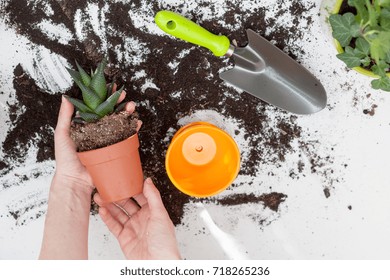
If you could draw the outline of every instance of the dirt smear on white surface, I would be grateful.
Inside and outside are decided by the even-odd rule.
[[[293,58],[299,60],[306,53],[301,44],[307,39],[305,30],[309,30],[318,9],[312,1],[276,1],[271,5],[266,1],[224,1],[180,1],[176,0],[156,1],[55,1],[49,0],[31,1],[9,0],[1,10],[8,26],[30,41],[32,50],[43,49],[50,54],[34,60],[33,69],[40,69],[34,76],[22,62],[15,67],[13,85],[16,94],[10,97],[7,103],[10,120],[8,124],[10,128],[2,145],[3,156],[0,160],[0,174],[8,174],[15,168],[24,164],[31,148],[36,147],[36,162],[52,161],[54,157],[53,144],[53,134],[60,102],[61,93],[80,98],[80,93],[70,83],[63,66],[74,65],[75,59],[84,67],[94,68],[103,56],[107,56],[110,63],[106,72],[107,78],[125,86],[128,100],[134,100],[138,105],[137,110],[144,124],[140,132],[141,147],[140,151],[145,175],[152,177],[159,188],[166,207],[175,224],[180,224],[185,204],[198,200],[180,193],[167,178],[164,165],[165,153],[172,135],[184,124],[184,120],[221,120],[220,125],[234,137],[241,149],[242,164],[239,176],[256,177],[261,174],[264,166],[272,167],[274,171],[267,176],[281,176],[276,169],[288,163],[291,168],[290,178],[298,179],[309,169],[326,178],[334,176],[327,172],[317,173],[332,164],[332,158],[316,154],[316,143],[311,143],[309,149],[302,136],[302,129],[298,124],[298,117],[273,107],[248,94],[222,82],[217,76],[220,71],[232,65],[228,60],[215,57],[208,51],[163,34],[152,21],[158,10],[167,9],[175,11],[197,22],[214,33],[226,35],[241,45],[247,44],[245,29],[250,28],[262,35]],[[282,193],[258,188],[253,192],[210,198],[210,202],[227,206],[254,203],[260,204],[276,212],[288,198]],[[291,153],[300,153],[309,158],[310,164],[304,164],[302,160],[286,162]],[[12,210],[11,216],[17,217],[23,210]],[[230,188],[239,190],[241,183],[235,183]],[[323,187],[332,188],[333,181]],[[47,71],[41,69],[42,65],[47,66]]]

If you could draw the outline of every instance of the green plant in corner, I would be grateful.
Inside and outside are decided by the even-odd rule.
[[[373,89],[381,89],[386,91],[390,91],[390,79],[388,75],[390,64],[390,0],[348,0],[348,5],[355,8],[357,12],[356,15],[350,12],[342,14],[334,14],[328,17],[333,31],[332,35],[339,43],[344,50],[344,52],[338,54],[337,57],[346,63],[347,67],[352,68],[360,66],[370,70],[379,77],[371,82]]]
[[[112,113],[123,89],[122,87],[110,95],[107,93],[111,93],[114,83],[110,84],[108,90],[107,87],[106,80],[104,74],[104,69],[108,61],[104,58],[98,65],[95,71],[91,71],[91,76],[76,62],[76,65],[78,69],[78,72],[68,68],[66,68],[68,72],[81,90],[82,94],[82,100],[70,97],[66,97],[77,109],[80,117],[87,122],[93,122],[98,120],[106,115]]]

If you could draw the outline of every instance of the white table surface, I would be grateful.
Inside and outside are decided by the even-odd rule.
[[[323,84],[328,94],[328,107],[316,114],[309,116],[300,116],[297,121],[302,128],[302,139],[315,142],[316,155],[331,157],[317,173],[311,173],[308,167],[298,179],[286,176],[299,153],[286,154],[286,160],[279,169],[273,171],[277,176],[267,176],[267,171],[250,178],[239,176],[236,182],[244,182],[240,191],[244,192],[250,188],[245,182],[254,181],[261,192],[267,186],[288,196],[285,202],[281,203],[278,212],[267,209],[260,204],[247,204],[228,207],[211,203],[188,203],[181,225],[177,226],[177,236],[183,257],[190,259],[390,259],[390,177],[389,166],[390,144],[390,94],[382,91],[375,91],[370,88],[370,79],[346,68],[335,56],[335,50],[324,19],[326,15],[322,1],[317,0],[313,9],[313,23],[301,45],[305,52],[299,59]],[[0,259],[37,259],[41,242],[48,191],[54,168],[54,162],[37,163],[28,157],[24,163],[0,179]],[[34,71],[26,38],[15,35],[15,31],[6,27],[0,18],[0,78],[4,91],[12,93],[13,68],[20,62],[34,78],[39,79]],[[123,259],[119,247],[98,216],[91,216],[89,241],[90,259]],[[0,142],[4,140],[8,125],[7,105],[8,95],[0,95]],[[8,212],[27,202],[35,201],[37,207],[16,221]],[[30,174],[38,169],[43,175],[6,188],[1,186],[12,181],[16,174]],[[71,81],[58,79],[55,86],[64,91],[69,87]],[[373,116],[362,113],[364,109],[370,109],[373,104],[378,105]],[[251,218],[258,214],[267,221],[261,226]],[[325,197],[323,187],[327,184],[331,185],[329,198]],[[45,63],[55,58],[43,49]],[[29,220],[29,216],[44,213],[39,219]],[[262,166],[263,172],[272,167]],[[316,40],[308,40],[312,36]],[[197,117],[189,116],[191,120]]]

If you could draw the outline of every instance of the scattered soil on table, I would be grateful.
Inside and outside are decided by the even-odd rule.
[[[9,0],[5,7],[6,22],[37,46],[42,46],[63,57],[71,63],[76,60],[84,67],[94,68],[106,52],[110,63],[107,73],[108,79],[125,86],[127,93],[126,100],[134,100],[138,105],[137,110],[143,125],[139,134],[141,143],[140,153],[145,176],[151,176],[159,188],[166,207],[174,223],[179,224],[183,215],[184,205],[193,199],[179,192],[168,179],[164,168],[165,153],[169,141],[164,141],[168,131],[179,129],[178,119],[199,110],[214,110],[239,121],[240,125],[237,129],[245,131],[244,137],[249,146],[247,156],[242,162],[241,175],[256,176],[263,164],[273,165],[276,169],[285,161],[286,155],[293,151],[292,143],[301,137],[301,128],[297,124],[297,117],[275,108],[246,93],[242,93],[221,81],[217,76],[221,69],[231,67],[231,62],[213,56],[209,51],[169,37],[156,35],[135,25],[136,20],[129,15],[130,10],[149,17],[162,9],[170,9],[181,13],[187,11],[186,16],[195,21],[201,20],[202,26],[217,34],[225,34],[240,45],[247,45],[245,29],[250,28],[262,35],[298,61],[303,52],[299,45],[305,34],[299,24],[309,25],[314,21],[308,12],[316,7],[314,3],[306,5],[297,0],[288,7],[280,0],[268,7],[259,6],[248,9],[241,8],[241,1],[226,1],[223,15],[218,15],[219,3],[198,0],[198,11],[189,12],[184,8],[187,2],[174,7],[159,1],[152,2],[135,0],[128,3],[117,1],[41,1]],[[22,162],[31,146],[35,144],[38,148],[37,161],[54,160],[53,143],[53,134],[61,98],[59,93],[46,92],[38,87],[24,72],[19,64],[15,69],[14,87],[16,91],[16,104],[10,104],[11,129],[2,147],[6,158]],[[246,194],[228,197],[218,202],[224,205],[236,205],[242,203],[261,203],[275,211],[286,198],[285,194],[273,193],[257,196]],[[54,24],[62,24],[74,35],[66,45],[54,40],[37,27],[41,21],[48,21]],[[91,3],[97,4],[99,27],[93,25],[87,12]],[[277,19],[286,15],[292,18],[292,25],[278,23]],[[74,97],[81,97],[76,88],[73,87],[64,93]],[[213,17],[202,18],[203,7],[209,7]],[[75,17],[81,13],[78,19],[83,25],[82,31],[76,30]],[[267,16],[267,9],[275,10],[274,16]],[[5,170],[9,162],[2,162],[0,167]],[[101,36],[97,35],[96,28],[101,28]],[[297,164],[296,168],[303,169],[302,162]],[[52,8],[48,13],[47,5]]]
[[[7,210],[3,213],[8,217],[12,217],[15,221],[15,225],[20,226],[25,225],[34,220],[38,219],[44,215],[46,211],[47,203],[47,197],[41,193],[37,193],[27,192],[25,196],[20,196],[14,199],[10,199],[9,203],[7,206]]]
[[[326,198],[329,198],[331,194],[330,195],[330,191],[329,188],[324,188],[324,194]]]
[[[375,104],[373,104],[370,109],[365,109],[364,108],[363,113],[370,116],[374,116],[375,114],[375,109],[379,106]]]
[[[251,203],[257,203],[261,202],[264,206],[276,212],[278,211],[279,205],[283,202],[284,202],[287,197],[286,195],[282,193],[272,192],[271,193],[263,194],[259,196],[257,196],[253,194],[237,194],[231,195],[222,199],[218,199],[217,202],[222,205],[235,205]]]
[[[61,99],[57,94],[51,95],[37,87],[35,81],[28,76],[23,70],[19,64],[15,69],[14,73],[15,77],[13,83],[16,94],[17,103],[13,104],[9,104],[9,113],[11,130],[8,133],[2,147],[3,151],[6,155],[5,160],[12,161],[23,162],[32,145],[37,146],[37,153],[36,157],[38,162],[50,159],[54,159],[54,145],[53,130],[55,127]],[[6,162],[3,166],[9,166]]]

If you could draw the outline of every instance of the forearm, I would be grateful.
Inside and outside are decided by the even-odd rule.
[[[91,200],[92,186],[85,186],[81,183],[73,180],[55,175],[52,182],[49,195],[49,199],[42,245],[39,259],[88,259],[88,231],[90,210]]]

